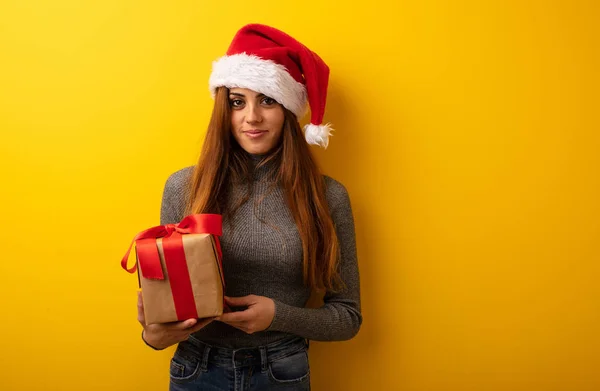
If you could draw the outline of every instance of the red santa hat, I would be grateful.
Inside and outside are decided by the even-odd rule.
[[[311,123],[304,127],[305,138],[309,144],[319,145],[326,148],[332,129],[330,124],[322,124],[325,108],[329,74],[329,68],[319,56],[301,43],[285,33],[272,27],[259,24],[250,24],[241,28],[234,37],[226,55],[213,62],[212,72],[209,81],[210,90],[214,97],[217,88],[223,86],[229,88],[246,88],[262,93],[275,100],[296,115],[300,119],[305,115],[307,101],[311,111]]]

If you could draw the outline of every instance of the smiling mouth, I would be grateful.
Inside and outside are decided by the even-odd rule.
[[[244,131],[244,133],[251,134],[257,134],[264,133],[267,131],[265,130],[247,130],[249,131]]]
[[[250,130],[248,131],[244,131],[243,133],[248,137],[252,139],[257,139],[261,137],[263,135],[267,133],[267,131],[263,130]]]

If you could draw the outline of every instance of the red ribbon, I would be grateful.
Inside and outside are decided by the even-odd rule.
[[[140,271],[144,278],[161,280],[165,278],[162,269],[156,239],[163,238],[162,243],[164,252],[165,264],[169,276],[176,313],[179,320],[198,317],[183,245],[182,234],[200,234],[205,233],[213,235],[217,252],[222,283],[224,287],[224,280],[222,270],[222,254],[218,236],[222,236],[222,216],[215,214],[194,214],[186,217],[177,224],[170,224],[153,227],[139,233],[133,240],[121,262],[121,266],[129,273],[134,273],[137,268],[137,263],[127,269],[127,263],[132,246],[135,241]]]

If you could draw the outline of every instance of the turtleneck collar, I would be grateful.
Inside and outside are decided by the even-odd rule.
[[[256,166],[256,164],[257,164],[265,158],[267,156],[260,154],[253,154],[247,153],[247,154]]]
[[[275,180],[276,174],[276,163],[274,159],[273,159],[263,164],[263,160],[267,159],[269,155],[261,154],[249,154],[248,152],[247,156],[249,157],[252,164],[254,168],[254,179],[263,182],[271,181]]]

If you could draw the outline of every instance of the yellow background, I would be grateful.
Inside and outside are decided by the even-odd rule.
[[[236,30],[247,22],[262,22],[283,29],[317,51],[332,70],[326,119],[337,128],[328,150],[316,152],[325,172],[346,184],[354,206],[361,271],[364,324],[357,338],[343,343],[312,343],[310,355],[314,390],[494,391],[600,390],[600,234],[599,7],[595,1],[370,1],[356,4],[310,0],[299,2],[264,1],[260,2],[150,1],[3,0],[0,4],[0,99],[1,249],[0,390],[165,390],[168,383],[168,362],[173,350],[153,352],[141,344],[136,316],[136,278],[120,269],[120,260],[135,233],[158,223],[161,193],[168,174],[196,161],[212,105],[207,85],[212,60],[223,54]]]

